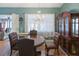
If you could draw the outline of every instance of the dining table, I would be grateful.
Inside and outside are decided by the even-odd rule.
[[[41,51],[41,56],[45,56],[45,38],[42,36],[37,35],[37,37],[33,38],[35,37],[32,37],[28,36],[27,38],[34,40],[34,46],[36,47],[36,51]]]

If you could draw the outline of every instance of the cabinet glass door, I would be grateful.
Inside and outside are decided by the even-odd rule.
[[[73,17],[72,20],[72,34],[74,35],[78,35],[78,17]]]
[[[58,27],[59,23],[59,20],[57,18],[56,25],[56,31],[59,32],[59,25]]]
[[[62,17],[62,36],[64,33],[64,19]]]
[[[77,36],[78,34],[78,18],[76,18],[76,32],[75,32]]]
[[[61,30],[61,21],[59,19],[59,34]]]
[[[74,31],[75,23],[75,19],[73,17],[72,22],[72,33],[74,36]]]
[[[65,34],[67,35],[69,31],[69,22],[68,17],[66,17],[65,22]]]
[[[60,33],[62,33],[62,19],[60,19]]]

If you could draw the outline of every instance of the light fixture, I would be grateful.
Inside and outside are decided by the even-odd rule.
[[[40,7],[40,3],[38,3],[38,6],[39,10],[37,12],[39,15],[41,12],[40,8],[41,9]]]
[[[41,10],[39,10],[36,12],[40,14],[41,12]]]
[[[37,12],[38,16],[37,14],[37,19],[41,21],[43,19],[42,15],[43,17],[41,9],[41,5],[42,4],[38,3],[39,10]]]

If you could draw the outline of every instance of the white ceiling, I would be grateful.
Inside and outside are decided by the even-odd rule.
[[[34,8],[42,7],[49,8],[60,7],[64,4],[62,3],[0,3],[0,7],[29,7],[31,8],[36,7]]]

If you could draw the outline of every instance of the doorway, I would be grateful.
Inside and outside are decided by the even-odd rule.
[[[12,16],[10,15],[0,15],[0,31],[7,31],[8,33],[12,31]]]

